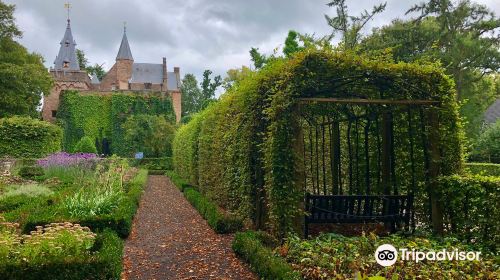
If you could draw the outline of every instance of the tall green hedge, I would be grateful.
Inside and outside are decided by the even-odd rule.
[[[9,156],[19,158],[38,158],[43,157],[51,153],[56,152],[61,150],[62,134],[61,128],[53,124],[47,122],[34,119],[27,117],[16,116],[14,117],[0,119],[0,157],[5,156]]]
[[[62,94],[58,115],[58,118],[64,129],[64,135],[63,148],[68,151],[72,151],[79,140],[85,136],[102,141],[105,137],[111,144],[111,152],[116,155],[128,157],[132,156],[134,151],[132,151],[129,144],[125,141],[123,124],[130,115],[140,114],[161,115],[171,122],[175,122],[175,115],[173,109],[171,98],[158,93],[126,93],[122,92],[110,93],[81,93],[74,91],[67,91]]]
[[[463,163],[462,148],[462,134],[458,114],[458,106],[455,99],[452,81],[436,63],[423,65],[402,63],[395,64],[384,59],[372,58],[348,52],[306,50],[289,59],[277,59],[258,72],[254,72],[237,84],[217,102],[196,116],[178,132],[174,141],[173,157],[176,172],[198,186],[202,192],[223,207],[252,219],[260,229],[269,224],[271,230],[283,236],[286,232],[298,230],[296,221],[302,215],[303,181],[298,172],[303,164],[303,154],[298,154],[297,144],[301,143],[298,98],[309,97],[395,99],[420,99],[435,100],[441,103],[438,110],[440,126],[439,136],[441,157],[440,172],[446,176],[460,171]],[[422,171],[419,175],[418,182],[425,181]]]
[[[488,250],[497,253],[500,249],[500,222],[498,218],[500,215],[500,177],[475,175],[469,175],[465,176],[453,175],[440,178],[439,183],[439,190],[443,201],[445,213],[445,221],[448,232],[456,235],[462,240],[486,245]]]

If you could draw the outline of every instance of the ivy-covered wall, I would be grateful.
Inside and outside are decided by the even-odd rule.
[[[43,157],[51,153],[56,152],[61,150],[62,134],[62,130],[57,126],[47,122],[34,119],[27,117],[13,116],[15,117],[0,119],[0,157],[7,156],[19,158],[38,158]]]
[[[141,114],[162,115],[168,120],[175,123],[175,118],[171,98],[159,93],[126,93],[122,92],[110,93],[81,93],[74,91],[66,91],[61,96],[61,101],[57,117],[63,128],[64,132],[63,148],[67,151],[73,151],[76,144],[83,136],[87,136],[102,142],[103,138],[110,142],[111,153],[121,156],[131,157],[133,152],[130,148],[130,145],[126,143],[122,126],[128,117],[135,114]]]
[[[394,63],[384,58],[372,58],[353,53],[330,51],[306,50],[289,59],[277,59],[258,72],[253,73],[237,84],[217,102],[196,116],[178,132],[174,141],[173,157],[176,171],[186,179],[199,186],[200,190],[230,211],[237,212],[253,220],[261,228],[266,225],[274,232],[282,236],[287,232],[295,230],[294,223],[302,214],[301,205],[304,193],[303,186],[304,178],[298,174],[303,162],[303,154],[298,154],[297,144],[302,142],[299,125],[301,116],[297,110],[300,97],[319,97],[365,99],[390,99],[394,100],[417,99],[440,101],[439,116],[440,174],[447,175],[460,172],[463,160],[462,147],[462,134],[452,81],[437,64],[421,64]]]

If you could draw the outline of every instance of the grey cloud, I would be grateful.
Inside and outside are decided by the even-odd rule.
[[[122,35],[123,22],[127,21],[127,33],[134,58],[138,62],[154,62],[161,63],[161,57],[166,56],[169,67],[180,66],[183,74],[192,72],[200,78],[204,69],[211,69],[217,74],[224,75],[228,69],[250,64],[248,50],[252,47],[260,47],[262,51],[269,53],[284,41],[287,31],[291,29],[306,33],[327,34],[330,30],[324,19],[323,14],[334,15],[335,11],[325,5],[329,0],[172,0],[73,0],[71,15],[73,33],[79,48],[83,49],[92,63],[104,63],[107,68],[112,66]],[[65,28],[66,14],[64,8],[64,0],[3,0],[17,5],[16,17],[19,25],[24,30],[24,38],[20,41],[31,50],[42,54],[46,60],[46,65],[50,66],[54,59]],[[399,1],[389,0],[386,11],[368,24],[367,29],[389,23],[392,19],[403,16],[405,11],[420,0]],[[350,0],[347,3],[352,14],[357,15],[364,9],[370,10],[373,5],[382,2],[377,0],[361,1]],[[479,0],[495,10],[499,14],[500,8],[495,0]]]

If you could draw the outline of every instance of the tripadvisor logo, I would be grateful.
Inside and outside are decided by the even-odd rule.
[[[446,260],[451,261],[455,260],[462,261],[479,261],[481,252],[476,252],[470,251],[468,252],[456,250],[448,251],[444,249],[437,251],[417,251],[414,249],[410,250],[405,248],[400,248],[399,251],[391,244],[384,244],[379,246],[376,250],[374,255],[377,262],[379,264],[382,266],[391,266],[398,260],[398,256],[400,256],[400,259],[404,261],[414,261],[417,263],[424,260],[433,261],[444,261]]]

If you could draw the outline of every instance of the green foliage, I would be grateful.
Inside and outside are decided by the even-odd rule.
[[[276,58],[260,71],[252,73],[229,90],[219,101],[197,115],[188,123],[180,128],[174,139],[173,159],[176,172],[190,183],[199,186],[200,192],[223,208],[252,220],[261,226],[267,222],[274,234],[284,237],[288,231],[299,231],[294,221],[302,215],[300,204],[303,200],[303,180],[297,174],[304,154],[296,154],[296,145],[304,140],[300,135],[300,116],[297,112],[298,98],[307,97],[351,98],[380,99],[423,99],[440,101],[441,105],[438,111],[440,121],[439,142],[442,158],[440,169],[442,174],[449,175],[460,171],[463,162],[461,126],[458,121],[458,106],[454,96],[453,83],[436,64],[421,64],[393,63],[382,57],[369,57],[349,52],[308,50],[295,53],[290,59]],[[399,151],[399,162],[409,162],[409,152]],[[417,182],[425,182],[425,174],[419,173],[416,178]],[[409,166],[401,166],[406,173]],[[331,82],[341,79],[344,83]],[[312,105],[310,110],[317,109]],[[348,79],[348,84],[342,79]]]
[[[38,177],[40,177],[44,175],[44,171],[42,167],[38,166],[25,166],[21,167],[18,173],[19,176],[26,179],[34,179]]]
[[[283,49],[283,52],[286,57],[290,57],[292,54],[297,52],[303,50],[303,47],[300,47],[298,41],[299,35],[296,31],[292,30],[290,30],[286,39],[285,40],[285,45]]]
[[[469,171],[470,173],[474,175],[493,176],[500,177],[500,164],[486,163],[479,163],[473,162],[475,163],[466,163],[465,166]]]
[[[78,143],[77,143],[73,152],[76,153],[92,153],[96,154],[97,153],[97,149],[96,148],[95,143],[90,137],[86,136],[82,137]]]
[[[195,113],[201,110],[203,106],[204,102],[202,95],[201,90],[198,85],[198,81],[194,75],[187,73],[182,80],[182,84],[180,89],[182,93],[182,115],[185,116]]]
[[[286,263],[284,259],[275,254],[272,250],[264,246],[262,243],[258,232],[246,231],[248,232],[239,232],[235,234],[232,246],[233,250],[241,257],[250,264],[250,267],[263,279],[289,280],[294,279],[301,279],[299,273],[295,272],[290,265]]]
[[[60,151],[61,147],[62,131],[58,126],[42,121],[37,120],[27,117],[22,117],[16,116],[14,117],[0,119],[0,156],[8,156],[20,158],[40,158],[54,152]]]
[[[196,189],[195,187],[189,184],[176,173],[175,171],[171,170],[167,170],[165,173],[178,189],[183,192],[185,189],[190,188]]]
[[[14,13],[15,9],[15,5],[6,4],[0,1],[0,39],[7,38],[11,38],[18,37],[22,36],[22,32],[18,28],[15,23]]]
[[[326,4],[330,7],[335,7],[337,15],[334,17],[324,16],[329,26],[333,29],[331,38],[333,38],[333,34],[340,32],[342,36],[341,47],[345,49],[354,49],[358,44],[361,38],[361,31],[366,24],[376,15],[384,11],[387,3],[375,5],[370,13],[366,10],[363,11],[360,16],[350,16],[348,13],[348,9],[345,3],[346,0],[335,0]]]
[[[98,234],[97,237],[86,229],[76,230],[77,225],[70,229],[68,224],[59,227],[64,229],[55,229],[45,233],[36,233],[34,238],[30,238],[28,242],[17,246],[21,246],[20,254],[13,258],[0,262],[0,279],[24,279],[28,280],[49,279],[64,280],[69,279],[73,280],[82,279],[119,279],[122,267],[121,262],[122,258],[123,242],[116,234],[108,230]],[[4,251],[5,245],[0,245],[0,256]],[[17,245],[13,244],[9,250],[14,249]],[[5,235],[0,236],[5,242]]]
[[[499,93],[498,86],[498,78],[488,73],[497,73],[500,66],[500,38],[495,32],[500,26],[500,19],[485,6],[469,1],[430,0],[417,4],[406,13],[420,13],[416,19],[395,20],[389,25],[377,29],[359,45],[364,51],[389,52],[396,61],[440,61],[448,74],[453,76],[456,85],[457,97],[463,105],[460,111],[461,116],[465,118],[467,136],[473,140],[478,136],[483,112]]]
[[[238,83],[250,74],[252,71],[249,67],[245,66],[240,67],[242,68],[230,69],[226,72],[227,76],[223,79],[222,86],[226,91],[227,91],[236,84]]]
[[[192,188],[185,188],[183,190],[186,198],[198,211],[212,228],[218,233],[233,233],[239,230],[243,227],[243,221],[239,218],[233,215],[223,213],[219,210],[217,205],[205,197],[199,192]]]
[[[35,184],[27,184],[23,185],[8,185],[0,196],[0,200],[2,200],[9,197],[16,196],[34,197],[41,196],[47,196],[52,194],[54,192],[47,187],[47,186]],[[39,176],[41,175],[36,175]]]
[[[500,244],[500,222],[497,217],[500,216],[500,207],[497,206],[500,199],[500,177],[473,175],[464,176],[455,175],[440,178],[438,191],[442,198],[446,227],[448,232],[457,236],[460,240],[481,245],[484,250],[488,250],[492,252],[498,252]]]
[[[496,123],[489,125],[479,137],[476,143],[474,148],[473,155],[474,159],[489,162],[496,163],[500,163],[500,120],[497,120]]]
[[[205,108],[213,101],[215,97],[215,93],[218,87],[222,85],[222,81],[220,75],[215,76],[213,82],[210,76],[212,74],[212,70],[205,70],[203,74],[203,79],[201,83],[200,82],[201,90],[201,98],[200,102],[201,106],[200,110]]]
[[[116,155],[128,157],[132,156],[134,151],[130,145],[125,139],[125,130],[123,126],[129,116],[136,115],[149,115],[162,116],[171,123],[175,122],[175,118],[172,105],[171,98],[158,93],[143,94],[119,93],[90,93],[80,94],[74,91],[67,91],[62,94],[61,98],[61,102],[58,113],[58,119],[61,123],[64,130],[63,148],[67,151],[72,151],[81,137],[87,136],[93,139],[97,139],[99,143],[110,143],[111,153]],[[99,154],[104,151],[98,150]]]
[[[164,157],[160,158],[152,158],[134,159],[134,166],[139,166],[146,169],[151,170],[171,170],[173,169],[173,165],[172,158],[170,157]]]
[[[268,59],[267,57],[259,52],[258,48],[255,48],[253,46],[249,52],[251,57],[251,59],[254,64],[255,69],[259,69],[261,68],[267,63]]]
[[[172,142],[175,130],[174,125],[170,123],[162,116],[158,116],[139,114],[141,115],[133,115],[128,118],[123,125],[125,132],[125,141],[129,143],[133,150],[137,152],[144,152],[145,157],[154,157],[171,156],[172,152]]]
[[[40,113],[36,110],[40,104],[42,95],[48,94],[53,85],[53,81],[51,76],[43,64],[43,59],[41,55],[34,53],[29,53],[27,49],[10,37],[12,35],[20,35],[13,24],[13,19],[10,19],[13,6],[7,5],[9,11],[5,14],[5,4],[0,3],[0,93],[0,118],[15,115],[28,115],[36,118]]]
[[[480,255],[481,261],[426,261],[422,262],[408,261],[402,261],[399,256],[397,261],[393,266],[383,267],[375,262],[374,253],[379,245],[386,244],[391,244],[397,249],[404,248],[427,252],[428,251],[438,251],[444,249],[448,251],[476,251],[477,248],[464,245],[457,240],[452,238],[439,239],[420,237],[407,237],[395,235],[381,238],[374,235],[355,237],[346,237],[335,234],[324,234],[312,240],[302,240],[297,237],[290,237],[280,249],[281,254],[295,269],[301,273],[302,279],[352,279],[355,273],[363,277],[374,276],[380,276],[386,279],[437,279],[497,279],[500,275],[493,256],[488,256],[483,253]]]

